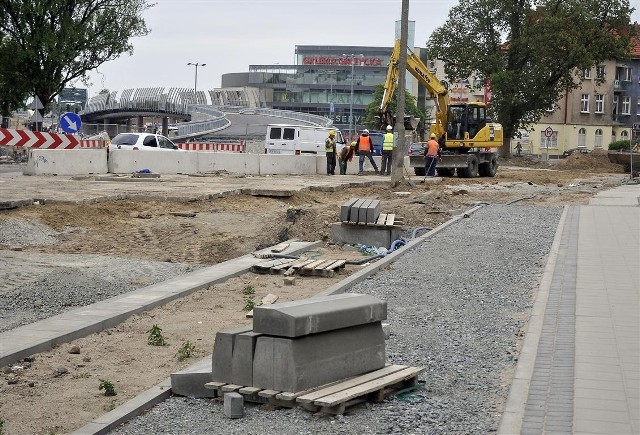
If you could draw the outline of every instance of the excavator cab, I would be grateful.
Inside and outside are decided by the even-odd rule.
[[[486,106],[479,104],[451,104],[448,108],[446,130],[447,140],[472,140],[477,134],[487,123],[486,110]]]

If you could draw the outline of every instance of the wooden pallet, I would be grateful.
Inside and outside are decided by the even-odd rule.
[[[282,274],[289,276],[294,274],[329,277],[333,277],[337,271],[343,269],[346,264],[346,260],[342,259],[338,260],[312,259],[302,257],[299,259],[280,259],[270,260],[258,263],[251,267],[251,271],[257,273]]]
[[[292,408],[298,406],[313,412],[320,412],[330,414],[343,414],[348,407],[367,401],[379,402],[401,389],[417,385],[418,375],[426,369],[419,367],[412,367],[401,365],[388,365],[381,369],[365,374],[327,384],[297,393],[283,392],[252,387],[247,387],[219,382],[210,382],[205,384],[205,388],[217,390],[219,396],[227,392],[237,392],[243,395],[246,401],[257,403],[265,403],[278,407]]]
[[[391,213],[380,213],[377,220],[375,222],[366,224],[362,222],[354,223],[355,222],[344,221],[343,224],[356,225],[360,226],[375,227],[385,227],[385,228],[404,225],[404,218]]]

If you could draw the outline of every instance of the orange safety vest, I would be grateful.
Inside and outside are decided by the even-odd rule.
[[[359,151],[364,152],[370,151],[371,149],[371,143],[370,136],[360,136],[359,141]]]

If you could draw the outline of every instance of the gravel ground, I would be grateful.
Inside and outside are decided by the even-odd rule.
[[[141,287],[164,281],[192,270],[192,267],[173,263],[136,260],[96,255],[54,255],[16,250],[0,250],[0,333],[5,331],[59,314],[65,311],[87,305],[125,293]],[[42,246],[56,244],[60,234],[46,225],[10,219],[0,221],[0,245],[11,246]],[[132,274],[132,269],[138,272]]]
[[[210,400],[173,397],[115,431],[119,434],[308,434],[326,433],[339,434],[467,434],[490,433],[497,430],[517,360],[517,343],[524,331],[539,279],[542,273],[562,211],[561,207],[510,206],[487,206],[432,237],[387,268],[352,288],[352,292],[372,294],[387,301],[391,335],[387,343],[387,361],[394,363],[425,367],[426,371],[420,376],[424,389],[388,399],[380,404],[362,404],[349,409],[344,416],[322,417],[300,409],[269,410],[247,403],[244,418],[233,420],[224,417],[222,403]]]

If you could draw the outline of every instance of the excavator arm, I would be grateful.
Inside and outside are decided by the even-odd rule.
[[[439,81],[416,54],[407,49],[407,69],[430,94],[432,98],[437,103],[435,119],[435,123],[432,127],[432,131],[440,137],[445,134],[446,116],[446,112],[449,102],[449,94],[446,85]],[[399,70],[399,60],[401,47],[400,40],[396,40],[393,49],[388,66],[387,76],[385,82],[383,95],[380,107],[380,117],[382,121],[388,125],[392,125],[393,115],[389,110],[389,106],[398,82]]]

